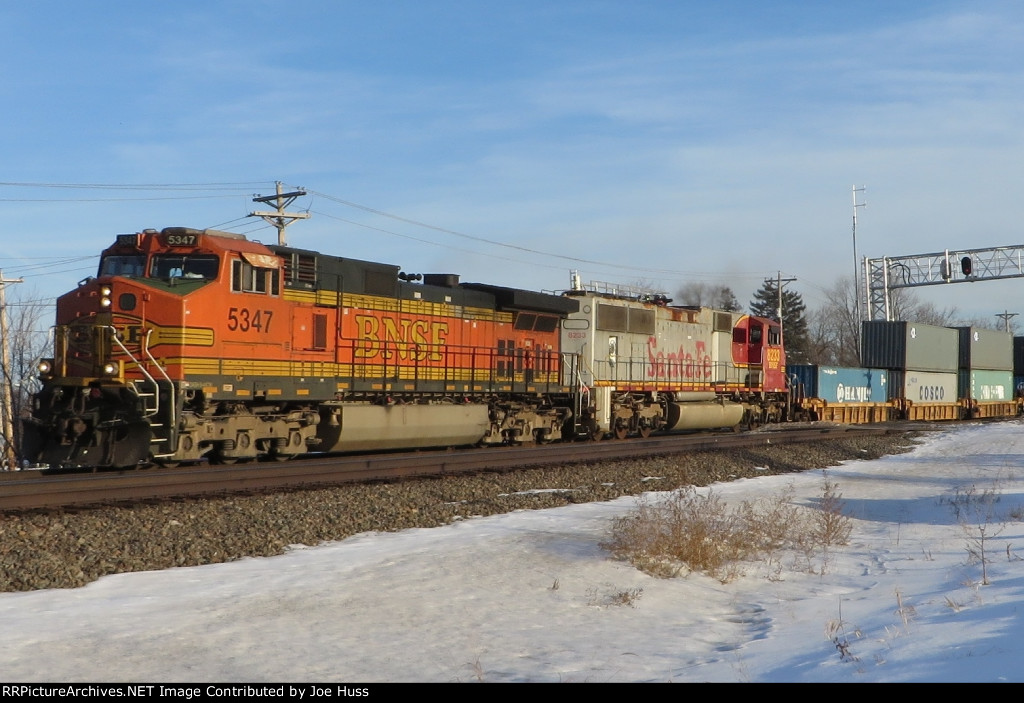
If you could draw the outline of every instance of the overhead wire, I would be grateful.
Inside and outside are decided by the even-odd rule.
[[[183,184],[95,184],[55,183],[29,182],[0,182],[0,186],[15,187],[46,188],[81,189],[116,190],[187,190],[234,189],[254,187],[267,185],[267,181],[256,181],[254,182],[230,182]]]
[[[341,205],[406,224],[495,247],[516,251],[539,257],[544,261],[558,260],[596,267],[609,271],[626,271],[643,274],[691,278],[722,275],[717,273],[685,272],[680,270],[604,261],[566,254],[546,251],[520,244],[500,241],[432,224],[358,203],[317,190],[303,189],[307,193]],[[0,182],[0,187],[125,191],[139,191],[152,190],[177,192],[221,190],[234,190],[231,194],[178,195],[114,198],[0,198],[4,202],[111,202],[214,199],[237,197],[251,194],[240,190],[269,186],[269,181],[192,183],[165,183],[131,184],[20,182]],[[344,222],[351,225],[434,246],[439,246],[483,256],[548,268],[560,267],[533,259],[527,262],[489,253],[470,250],[385,229],[318,211],[318,215]],[[240,217],[214,226],[221,227],[243,222],[247,217]],[[259,226],[244,230],[243,235],[270,227],[260,223],[253,223]],[[761,277],[761,273],[738,274],[734,272],[730,276]]]
[[[678,276],[695,275],[674,269],[665,269],[606,262],[550,252],[473,235],[419,221],[360,204],[318,191],[306,189],[307,192],[337,203],[373,214],[427,229],[478,242],[537,255],[552,259],[559,259],[576,263],[593,265],[610,269]]]
[[[42,182],[0,182],[0,187],[86,190],[161,191],[184,192],[193,191],[232,190],[236,193],[211,195],[169,196],[93,198],[20,198],[0,197],[1,202],[112,202],[219,199],[236,197],[250,193],[241,191],[268,185],[267,181],[233,182],[183,184],[179,183],[157,184],[46,183]]]
[[[561,269],[561,267],[551,264],[538,263],[537,261],[525,261],[479,251],[472,250],[393,231],[358,222],[319,211],[309,211],[314,214],[358,227],[428,245],[496,259],[546,268]]]

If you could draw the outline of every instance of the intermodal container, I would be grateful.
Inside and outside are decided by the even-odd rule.
[[[803,395],[808,398],[820,398],[831,404],[885,403],[888,398],[888,372],[882,369],[842,367],[822,365],[787,365],[787,371],[803,388]]]
[[[1013,337],[1013,366],[1014,374],[1018,376],[1024,376],[1024,337]]]
[[[938,404],[951,405],[956,403],[958,399],[958,372],[926,372],[911,370],[900,370],[890,373],[890,398],[895,399],[899,398],[911,401],[915,404]]]
[[[959,332],[955,329],[902,321],[864,321],[862,329],[862,351],[861,360],[866,367],[947,373],[952,371],[954,376],[959,367]]]
[[[1004,401],[1012,400],[1015,396],[1014,379],[1011,371],[979,370],[974,369],[959,371],[959,397],[972,399],[979,402]]]
[[[959,369],[1011,371],[1014,367],[1014,340],[1010,333],[975,327],[958,327],[959,339]]]

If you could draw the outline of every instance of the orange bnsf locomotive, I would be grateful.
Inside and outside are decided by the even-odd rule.
[[[98,274],[58,299],[53,359],[41,363],[43,388],[25,425],[23,460],[54,466],[132,466],[152,459],[167,464],[208,458],[225,463],[266,455],[283,459],[305,452],[424,447],[558,439],[572,414],[559,349],[560,319],[578,305],[568,298],[494,286],[459,284],[455,275],[426,275],[416,284],[394,266],[329,256],[282,246],[265,246],[233,233],[172,228],[120,236],[102,255]]]
[[[23,427],[22,461],[54,467],[132,467],[154,461],[165,465],[206,460],[228,463],[267,456],[282,460],[310,451],[333,452],[550,441],[586,437],[646,435],[655,430],[730,426],[746,420],[779,419],[784,359],[776,322],[701,308],[677,308],[658,301],[573,288],[563,296],[460,281],[452,274],[407,275],[394,266],[251,241],[239,234],[182,227],[122,235],[102,254],[98,274],[58,299],[53,358],[39,364],[43,386]]]

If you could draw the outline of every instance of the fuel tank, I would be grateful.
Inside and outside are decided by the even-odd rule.
[[[449,405],[445,404],[427,405],[412,404],[380,405],[338,403],[325,405],[321,410],[321,421],[316,432],[322,443],[316,449],[326,452],[339,452],[462,446],[477,444],[487,433],[490,426],[487,406],[482,404]]]
[[[669,430],[690,430],[734,427],[741,422],[744,412],[744,407],[738,403],[700,402],[686,403],[672,402],[667,404],[667,423],[664,429]]]

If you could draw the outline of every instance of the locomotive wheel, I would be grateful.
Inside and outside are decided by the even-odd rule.
[[[623,440],[627,438],[629,434],[629,430],[628,426],[616,426],[614,433],[617,439]]]
[[[653,427],[642,425],[639,429],[639,433],[640,437],[645,439],[650,437],[653,431]]]
[[[605,437],[605,433],[602,429],[598,427],[593,427],[589,432],[589,438],[593,441],[600,441]]]

